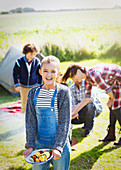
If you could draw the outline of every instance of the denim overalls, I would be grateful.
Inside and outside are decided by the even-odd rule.
[[[36,106],[37,97],[38,97],[41,87],[40,88],[39,87],[35,93],[34,102],[36,111],[37,121],[37,135],[35,143],[36,145],[36,149],[42,149],[47,148],[52,149],[55,142],[57,130],[57,121],[54,107],[54,103],[57,92],[57,89],[55,89],[54,93],[51,99],[51,107],[49,108],[40,108]],[[53,159],[44,164],[40,164],[38,165],[34,164],[32,169],[35,170],[48,170],[49,168],[50,163],[52,163],[54,170],[67,170],[69,169],[70,159],[70,148],[69,143],[68,141],[65,145],[61,154],[61,158],[60,158],[56,160]]]

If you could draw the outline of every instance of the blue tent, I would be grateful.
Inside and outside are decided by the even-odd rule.
[[[11,47],[7,53],[4,58],[0,63],[0,85],[2,86],[12,94],[12,95],[17,96],[19,95],[19,93],[15,91],[13,79],[13,69],[16,59],[21,57],[23,56],[22,52],[18,49],[13,47]]]

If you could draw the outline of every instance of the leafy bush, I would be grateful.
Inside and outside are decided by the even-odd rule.
[[[108,60],[111,59],[113,63],[117,63],[117,64],[121,65],[121,61],[120,57],[121,53],[121,45],[120,44],[116,42],[117,43],[113,43],[115,44],[113,45],[108,49],[99,55],[99,58],[102,59]]]
[[[67,48],[64,48],[64,49],[59,46],[55,44],[46,43],[41,49],[40,52],[44,54],[45,56],[52,55],[53,55],[59,58],[61,62],[65,61],[69,61],[74,60],[72,61],[77,61],[85,59],[93,59],[97,57],[95,53],[93,52],[89,52],[85,49],[84,48],[82,49],[75,50]]]

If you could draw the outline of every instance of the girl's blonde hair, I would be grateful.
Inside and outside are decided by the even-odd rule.
[[[58,71],[60,70],[60,60],[56,57],[51,55],[51,56],[44,57],[41,63],[41,68],[43,65],[44,64],[48,64],[52,62],[55,62],[57,67]]]
[[[78,63],[71,63],[68,67],[66,71],[62,77],[61,80],[61,82],[66,82],[68,78],[72,78],[77,72],[78,69],[80,69],[82,73],[86,73],[86,71],[84,70],[86,70],[84,66],[83,66]]]

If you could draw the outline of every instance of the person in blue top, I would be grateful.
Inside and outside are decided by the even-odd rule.
[[[52,164],[54,169],[57,170],[69,170],[70,160],[70,148],[69,137],[71,121],[71,97],[70,90],[67,86],[60,84],[57,83],[57,79],[59,78],[60,74],[60,63],[59,59],[54,56],[50,56],[46,57],[42,60],[40,73],[42,76],[43,80],[43,84],[39,87],[35,87],[30,90],[28,94],[27,102],[26,117],[26,142],[25,147],[28,149],[23,153],[26,158],[34,149],[52,149],[52,151],[53,159],[52,159],[47,162],[43,164],[34,164],[33,167],[34,170],[48,170],[50,165],[51,164]]]
[[[39,84],[39,86],[42,82],[42,78],[40,74],[39,73],[40,66],[40,62],[36,55],[38,51],[35,45],[33,44],[26,44],[23,48],[23,52],[24,56],[16,60],[13,70],[13,77],[15,89],[16,91],[20,92],[21,98],[22,108],[22,112],[25,113],[26,107],[27,95],[29,90],[33,87]]]

